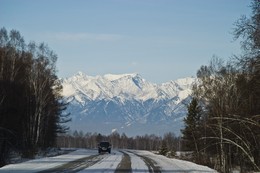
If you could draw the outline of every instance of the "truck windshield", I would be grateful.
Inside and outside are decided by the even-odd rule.
[[[102,147],[109,147],[109,142],[101,142],[100,145]]]

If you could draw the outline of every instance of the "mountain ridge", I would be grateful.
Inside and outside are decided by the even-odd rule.
[[[108,134],[116,130],[121,133],[127,133],[131,135],[136,135],[145,133],[150,134],[155,132],[162,134],[166,132],[173,131],[178,135],[180,134],[180,129],[183,124],[182,120],[185,116],[187,112],[185,103],[186,104],[190,101],[190,97],[192,85],[195,81],[195,78],[189,77],[167,82],[160,84],[154,84],[142,78],[140,74],[136,73],[122,74],[106,74],[102,76],[89,76],[79,71],[76,75],[62,80],[63,91],[63,95],[70,104],[69,105],[67,111],[71,113],[72,120],[69,124],[72,130],[81,130],[91,132],[105,133]],[[102,126],[99,128],[94,124]]]

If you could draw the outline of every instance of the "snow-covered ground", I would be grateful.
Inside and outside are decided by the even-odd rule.
[[[49,157],[31,160],[26,162],[16,164],[12,164],[4,166],[5,167],[0,168],[0,172],[11,173],[33,173],[49,169],[59,166],[78,159],[97,154],[97,152],[98,151],[94,150],[79,149],[75,151],[68,154],[58,156],[54,157]]]
[[[136,150],[133,152],[135,153],[142,156],[147,157],[155,161],[156,165],[161,168],[161,172],[176,172],[195,173],[217,173],[217,171],[211,169],[211,168],[193,163],[192,162],[175,159],[171,159],[161,155],[157,155],[148,151],[144,151]]]
[[[174,172],[197,173],[212,173],[216,172],[216,171],[204,166],[198,165],[190,162],[174,159],[170,159],[163,156],[154,154],[148,151],[132,150],[127,150],[117,151],[115,150],[110,154],[97,155],[97,151],[95,150],[79,149],[75,151],[68,154],[58,156],[54,157],[44,158],[31,160],[23,163],[7,165],[1,168],[0,167],[0,172],[11,173],[30,173],[42,171],[52,169],[57,169],[57,167],[71,163],[82,158],[86,158],[79,163],[74,164],[74,168],[67,167],[74,171],[78,169],[80,173],[99,173],[97,172],[111,173],[115,172],[122,163],[124,159],[123,158],[127,156],[131,163],[130,168],[123,168],[126,169],[130,169],[133,173],[138,172],[146,173],[151,172],[155,169],[159,169],[161,173],[162,172]],[[75,165],[81,168],[79,170]],[[93,159],[88,159],[89,156]],[[96,161],[93,161],[95,157]]]

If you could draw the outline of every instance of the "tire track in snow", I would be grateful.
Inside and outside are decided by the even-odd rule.
[[[161,173],[161,168],[158,166],[156,166],[156,162],[150,158],[137,154],[131,151],[126,151],[133,154],[134,155],[135,155],[143,160],[147,166],[149,171],[149,173]]]
[[[102,159],[103,159],[103,156],[99,155],[94,155],[90,156],[78,159],[79,160],[72,161],[60,166],[50,169],[38,172],[41,173],[75,173],[80,171],[86,168],[95,164]]]
[[[116,170],[118,166],[121,163],[123,156],[124,155],[120,152],[116,151],[111,154],[104,154],[104,158],[93,165],[79,172],[80,173],[114,173]]]

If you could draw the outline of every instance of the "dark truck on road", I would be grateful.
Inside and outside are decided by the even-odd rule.
[[[98,152],[100,153],[102,153],[106,152],[111,153],[111,144],[108,142],[100,142],[98,146]]]

